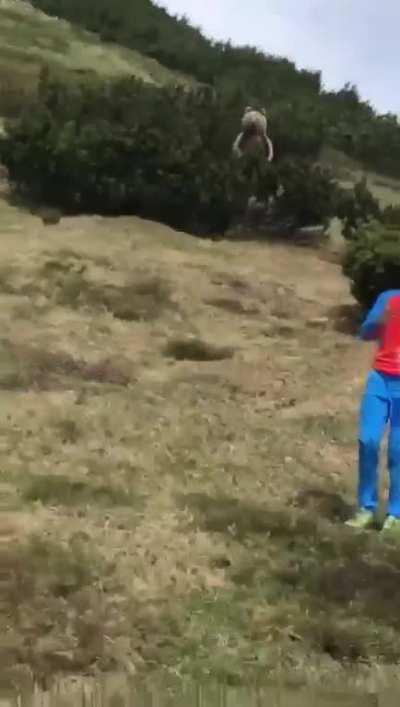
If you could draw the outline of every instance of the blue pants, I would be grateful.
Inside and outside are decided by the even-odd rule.
[[[390,376],[373,370],[368,378],[360,412],[359,435],[359,485],[358,494],[359,506],[374,511],[378,505],[378,475],[379,453],[380,446],[387,424],[390,424],[388,451],[388,466],[390,478],[390,489],[387,514],[400,517],[400,376]]]

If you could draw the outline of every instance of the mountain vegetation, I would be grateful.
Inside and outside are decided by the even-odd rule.
[[[154,58],[170,69],[188,73],[197,80],[212,86],[217,91],[230,96],[234,104],[255,101],[267,106],[273,135],[278,142],[282,131],[291,135],[295,144],[311,151],[324,140],[377,171],[394,176],[400,176],[400,128],[396,115],[378,115],[368,103],[361,100],[356,87],[348,84],[337,92],[323,90],[320,72],[300,70],[288,59],[265,54],[250,46],[236,47],[228,43],[211,41],[189,23],[186,17],[174,17],[150,0],[112,0],[33,0],[34,5],[47,13],[62,17],[97,33],[104,41],[115,42]]]

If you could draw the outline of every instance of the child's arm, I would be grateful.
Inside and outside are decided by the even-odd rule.
[[[360,334],[360,338],[365,341],[370,341],[378,339],[381,331],[381,328],[385,321],[386,315],[386,308],[388,300],[388,293],[382,293],[377,299],[375,303],[369,312],[361,327]]]

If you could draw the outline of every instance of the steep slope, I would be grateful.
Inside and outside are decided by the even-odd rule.
[[[258,244],[210,243],[140,219],[65,218],[58,226],[44,226],[38,218],[0,202],[1,254],[0,431],[0,560],[8,570],[1,583],[4,628],[13,663],[27,663],[42,674],[63,669],[75,673],[120,668],[132,672],[167,667],[178,674],[208,675],[238,680],[250,675],[295,674],[298,679],[345,679],[345,664],[381,663],[400,659],[398,581],[399,555],[397,546],[371,535],[355,536],[341,524],[355,499],[356,411],[371,353],[347,334],[352,303],[340,269],[307,250]]]
[[[12,111],[13,106],[23,102],[23,94],[30,94],[35,88],[41,68],[45,63],[60,73],[71,72],[90,72],[106,77],[112,77],[124,75],[134,75],[146,82],[161,84],[172,82],[187,82],[182,74],[168,70],[156,61],[137,52],[117,45],[102,43],[97,36],[57,18],[51,18],[22,0],[0,0],[0,115]]]

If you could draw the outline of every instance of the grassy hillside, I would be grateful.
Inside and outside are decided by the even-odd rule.
[[[40,219],[0,201],[0,286],[2,337],[0,344],[0,469],[0,560],[9,570],[0,583],[7,659],[32,666],[40,674],[62,670],[75,673],[119,668],[133,672],[169,668],[175,673],[240,680],[253,675],[276,675],[345,680],[347,665],[363,664],[363,670],[399,660],[398,547],[371,534],[356,536],[342,525],[354,501],[356,454],[356,411],[371,353],[348,335],[352,301],[339,269],[310,251],[258,244],[209,243],[140,219],[65,218],[59,226],[44,227]]]
[[[374,532],[357,535],[344,526],[355,500],[357,409],[372,351],[354,339],[354,304],[340,268],[314,251],[281,245],[200,240],[139,218],[74,217],[46,227],[38,216],[10,204],[5,183],[0,198],[0,529],[1,679],[8,666],[27,666],[41,677],[61,672],[77,675],[120,670],[132,675],[156,671],[239,682],[255,678],[341,684],[364,678],[400,661],[399,544]],[[137,71],[148,81],[167,81],[176,75],[134,52],[99,42],[95,37],[19,4],[0,3],[3,73],[31,91],[44,59],[63,73],[80,68],[109,76]],[[359,162],[325,150],[320,159],[333,163],[343,184],[359,176]],[[374,186],[398,194],[398,183],[373,175]]]
[[[326,147],[324,147],[319,156],[319,162],[323,165],[332,169],[339,183],[343,188],[350,189],[364,177],[366,177],[368,186],[371,192],[379,202],[382,208],[389,206],[396,206],[400,205],[400,180],[383,175],[364,167],[356,160],[350,158],[342,152]]]
[[[68,22],[47,16],[21,0],[3,0],[0,4],[0,115],[13,112],[24,101],[24,94],[30,95],[35,89],[41,67],[45,64],[62,75],[72,72],[87,72],[106,77],[133,75],[147,82],[161,84],[186,81],[182,74],[168,70],[152,58],[143,56],[139,52],[120,46],[102,43],[96,36],[77,27],[72,27]]]

